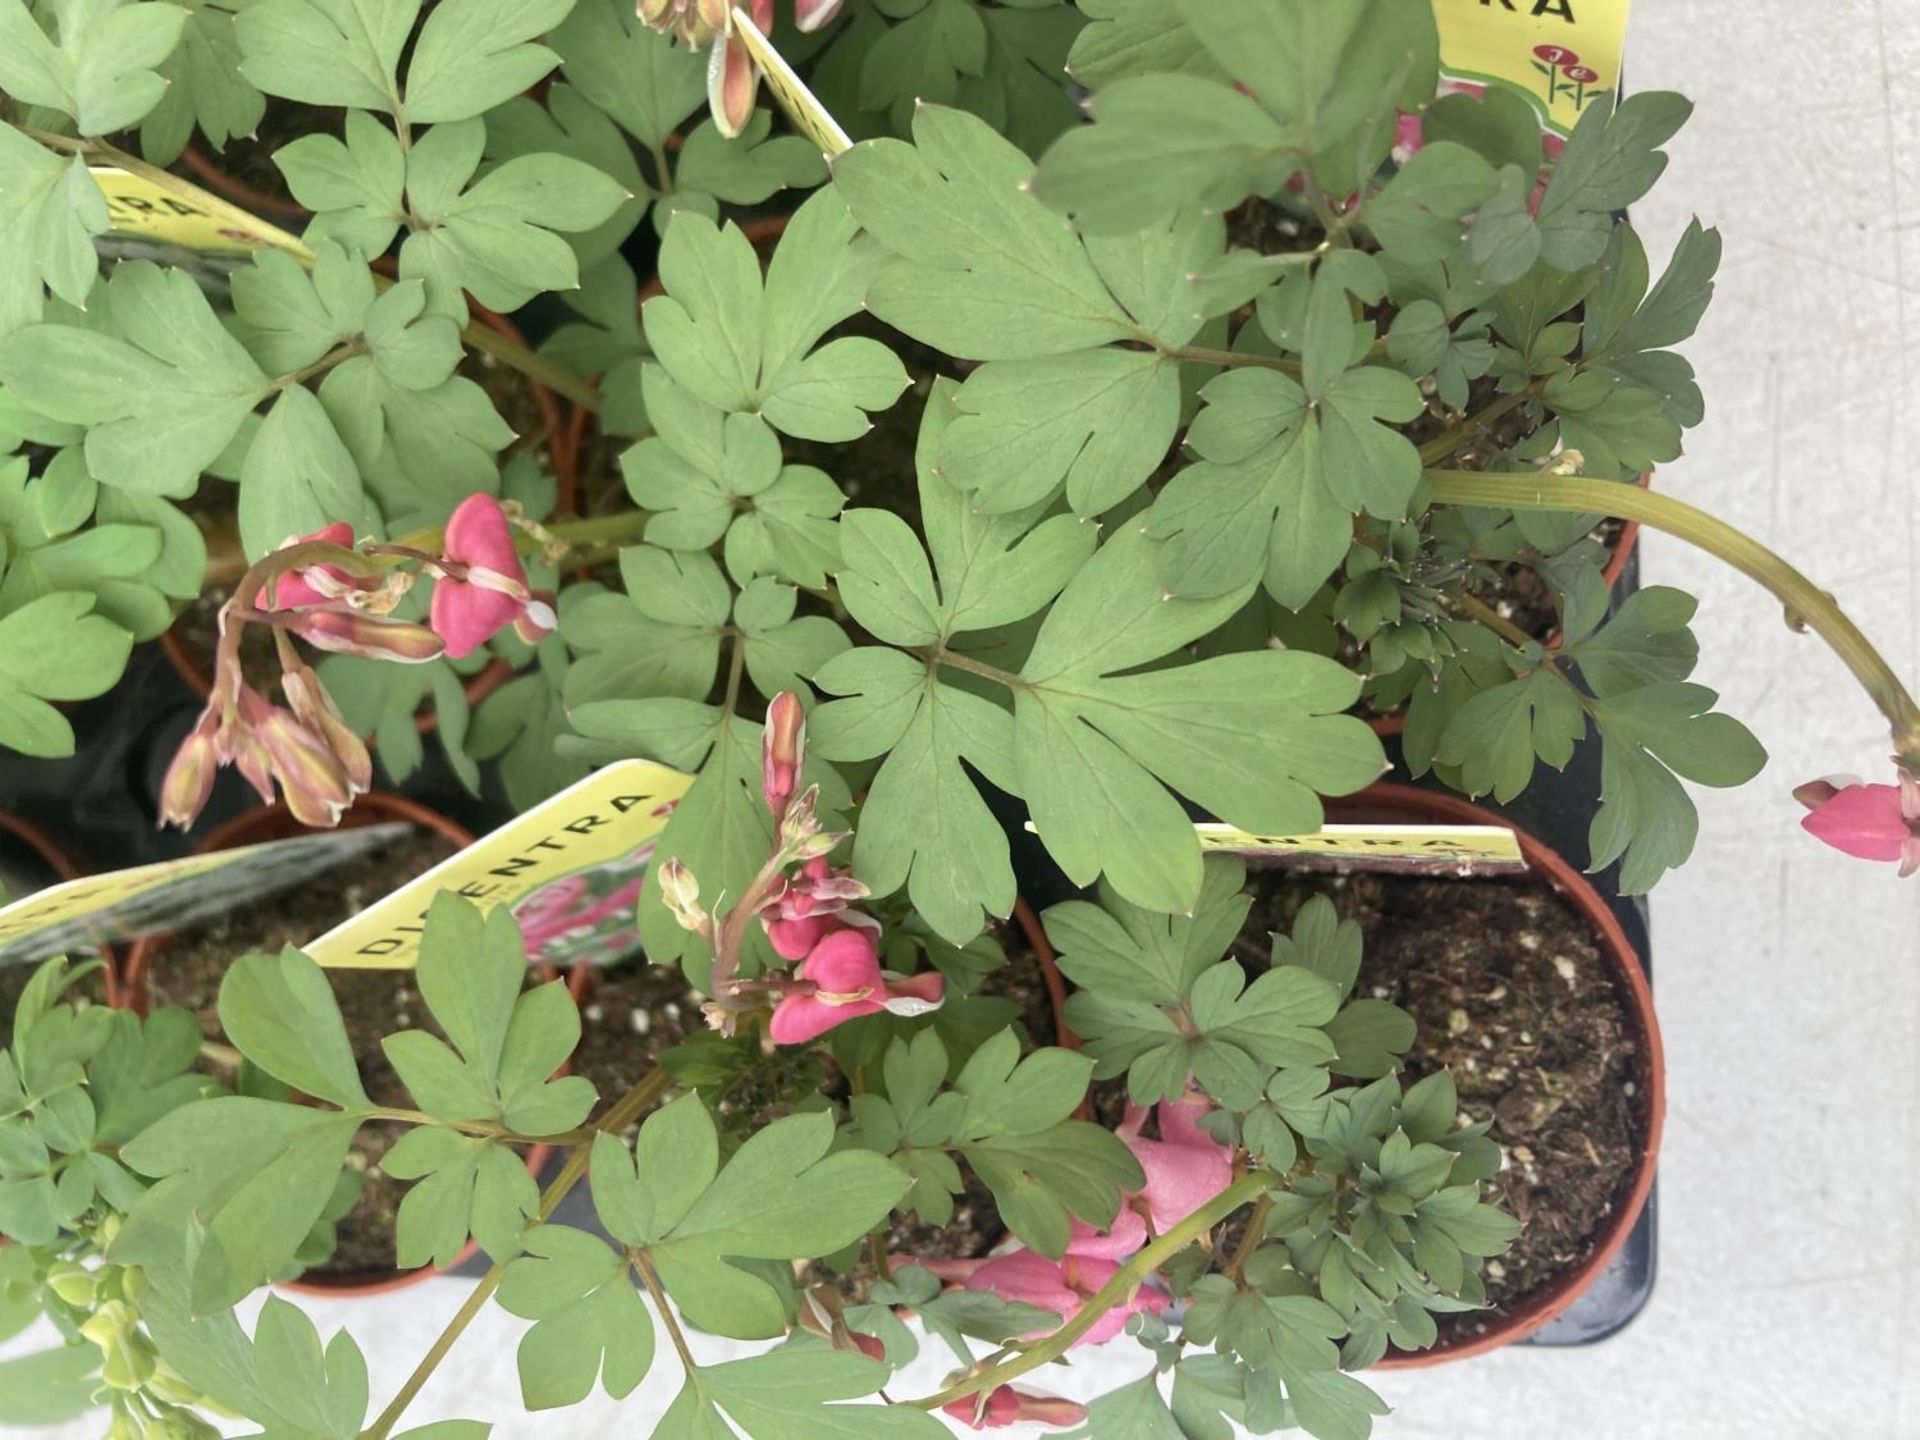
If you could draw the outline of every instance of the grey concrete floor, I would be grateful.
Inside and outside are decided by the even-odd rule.
[[[1698,852],[1654,897],[1658,989],[1671,1073],[1658,1289],[1644,1316],[1615,1340],[1583,1351],[1518,1350],[1380,1382],[1396,1411],[1375,1428],[1383,1440],[1463,1436],[1500,1440],[1920,1440],[1920,886],[1822,849],[1798,831],[1792,785],[1837,770],[1877,776],[1885,767],[1885,731],[1835,659],[1785,626],[1778,606],[1745,579],[1656,535],[1644,545],[1645,577],[1700,596],[1701,679],[1762,737],[1774,759],[1744,791],[1702,794]],[[1750,529],[1830,588],[1909,676],[1920,677],[1920,587],[1914,567],[1920,422],[1920,0],[1637,0],[1630,39],[1629,83],[1688,92],[1698,105],[1663,182],[1636,215],[1658,264],[1693,214],[1722,229],[1727,249],[1715,302],[1688,353],[1700,373],[1709,413],[1660,487]],[[648,1432],[678,1383],[670,1354],[630,1400],[531,1417],[520,1411],[511,1357],[522,1323],[490,1309],[427,1387],[409,1422],[459,1415],[492,1419],[501,1438]],[[438,1280],[407,1294],[352,1307],[310,1303],[324,1330],[349,1323],[369,1356],[380,1403],[464,1297],[465,1284]],[[1133,1351],[1082,1358],[1058,1388],[1088,1394],[1145,1369]],[[95,1434],[82,1424],[47,1435]]]

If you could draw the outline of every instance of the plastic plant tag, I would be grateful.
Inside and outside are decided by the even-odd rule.
[[[314,834],[176,859],[55,884],[0,909],[0,964],[27,963],[144,935],[189,927],[317,877],[338,864],[388,844],[408,832],[406,824],[392,823]]]
[[[1498,826],[1417,825],[1329,825],[1318,831],[1299,835],[1258,835],[1218,823],[1198,823],[1195,827],[1203,850],[1278,857],[1312,868],[1334,867],[1428,873],[1475,874],[1523,872],[1528,868],[1513,830]]]
[[[790,122],[820,148],[823,154],[830,159],[850,149],[853,143],[850,137],[755,24],[743,6],[734,5],[731,20],[732,24]]]
[[[1586,106],[1597,97],[1618,89],[1630,0],[1432,0],[1440,35],[1442,72],[1460,88],[1475,89],[1496,83],[1518,92],[1536,109],[1545,128],[1562,136],[1569,134]]]
[[[607,963],[639,947],[634,912],[656,838],[694,777],[642,760],[626,760],[603,768],[490,833],[302,948],[320,965],[332,968],[412,968],[426,912],[436,894],[452,890],[486,911],[507,904],[522,927],[530,963],[564,967],[579,963]]]
[[[173,245],[199,252],[244,255],[268,248],[281,249],[310,264],[313,254],[296,236],[210,195],[190,200],[141,176],[109,166],[96,166],[88,171],[107,199],[110,230],[116,233]]]

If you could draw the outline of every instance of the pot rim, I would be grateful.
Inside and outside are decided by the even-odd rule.
[[[57,835],[37,823],[4,808],[0,808],[0,831],[17,840],[44,861],[55,874],[55,883],[63,883],[82,878],[93,870],[81,851],[68,845]],[[123,959],[112,945],[99,945],[99,956],[104,961],[103,980],[108,1005],[115,1003]]]
[[[1602,895],[1575,865],[1515,822],[1464,798],[1393,781],[1381,781],[1352,796],[1328,800],[1329,810],[1376,804],[1416,811],[1454,824],[1495,824],[1512,831],[1534,876],[1544,879],[1588,920],[1625,993],[1623,997],[1646,1047],[1647,1076],[1646,1123],[1629,1192],[1608,1218],[1592,1253],[1579,1265],[1550,1281],[1514,1312],[1499,1319],[1485,1333],[1454,1345],[1442,1344],[1421,1352],[1391,1352],[1371,1369],[1414,1369],[1487,1353],[1525,1339],[1559,1316],[1584,1294],[1622,1248],[1645,1207],[1654,1182],[1666,1111],[1666,1066],[1660,1028],[1648,976],[1630,939]]]

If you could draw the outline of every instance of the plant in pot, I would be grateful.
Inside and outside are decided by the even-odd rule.
[[[9,4],[9,64],[0,71],[0,142],[19,181],[7,202],[20,239],[0,321],[0,612],[10,658],[0,742],[29,754],[70,753],[73,740],[48,704],[100,694],[118,677],[129,641],[153,638],[186,612],[167,644],[191,686],[210,689],[222,605],[246,566],[286,539],[343,519],[359,534],[398,539],[443,525],[461,498],[484,493],[514,502],[528,520],[572,518],[576,433],[560,402],[598,412],[604,401],[587,376],[609,371],[606,401],[630,434],[645,426],[624,335],[635,330],[632,271],[619,249],[649,250],[633,233],[651,202],[659,226],[678,210],[762,204],[784,186],[819,182],[820,155],[758,111],[732,134],[691,118],[704,92],[705,63],[610,7],[558,5],[503,26],[483,53],[461,40],[483,5],[405,6],[399,30],[419,29],[418,56],[326,29],[158,7],[135,11],[144,39],[112,74],[75,71],[75,54],[105,44],[87,16],[38,25]],[[558,712],[546,685],[500,688],[511,667],[542,681],[565,661],[507,640],[467,655],[426,658],[404,679],[335,660],[323,672],[353,729],[379,737],[383,768],[400,781],[420,763],[419,732],[437,728],[456,774],[477,789],[477,762],[500,755],[515,797],[536,796],[563,774],[550,754]],[[124,170],[147,188],[137,206],[204,213],[265,249],[211,268],[122,263],[102,275],[92,242],[111,218],[89,166]],[[259,123],[274,144],[255,148],[309,215],[302,235],[281,231],[169,170],[196,126],[215,150]],[[579,297],[583,313],[614,328],[590,357],[556,335],[553,358],[533,352],[503,315],[547,295]],[[270,689],[277,659],[263,638],[249,646],[256,687]],[[600,547],[623,534],[619,520],[580,537]],[[623,285],[625,322],[595,304]],[[425,615],[426,585],[399,612]],[[568,80],[535,86],[559,64]],[[38,665],[40,646],[65,662]],[[644,95],[626,81],[645,70]]]
[[[372,1421],[350,1340],[332,1367],[280,1363],[320,1342],[282,1306],[251,1337],[222,1305],[277,1273],[320,1190],[306,1185],[270,1237],[233,1201],[265,1152],[197,1143],[210,1113],[189,1105],[122,1149],[154,1187],[130,1209],[151,1342],[187,1381],[272,1428],[285,1407],[329,1415],[333,1432],[392,1435],[437,1361],[492,1298],[534,1322],[518,1352],[525,1398],[537,1408],[637,1386],[664,1330],[688,1373],[664,1429],[937,1434],[934,1410],[973,1425],[1083,1418],[1033,1375],[1077,1342],[1133,1331],[1141,1379],[1086,1407],[1095,1434],[1179,1423],[1365,1435],[1378,1402],[1344,1370],[1440,1339],[1464,1352],[1531,1190],[1500,1182],[1510,1213],[1486,1204],[1502,1125],[1509,1167],[1551,1166],[1547,1106],[1441,1076],[1462,1036],[1512,1035],[1502,1066],[1539,1061],[1539,987],[1586,976],[1637,1095],[1570,1272],[1542,1282],[1562,1297],[1636,1207],[1658,1126],[1658,1045],[1628,953],[1549,906],[1578,888],[1533,851],[1561,888],[1514,899],[1546,957],[1459,955],[1461,997],[1441,1006],[1405,973],[1405,950],[1496,903],[1347,884],[1321,900],[1264,875],[1248,910],[1232,863],[1203,858],[1194,810],[1260,835],[1306,832],[1386,768],[1381,742],[1356,709],[1368,678],[1440,697],[1408,715],[1408,759],[1472,793],[1508,798],[1595,733],[1606,755],[1589,860],[1642,890],[1692,849],[1696,817],[1679,779],[1739,784],[1760,768],[1758,744],[1695,683],[1689,598],[1651,590],[1609,616],[1596,517],[1668,528],[1755,576],[1840,653],[1887,716],[1902,769],[1920,766],[1920,710],[1827,595],[1732,528],[1627,482],[1671,456],[1696,398],[1674,353],[1704,304],[1712,241],[1696,235],[1657,286],[1620,211],[1656,179],[1684,101],[1598,98],[1557,158],[1494,97],[1435,99],[1438,42],[1424,6],[1211,0],[1156,9],[1102,6],[1075,45],[1098,59],[1092,113],[1035,160],[963,110],[920,107],[905,139],[847,147],[762,265],[744,230],[687,209],[666,224],[635,377],[652,431],[622,457],[634,511],[548,526],[482,492],[396,541],[338,510],[284,529],[241,581],[229,628],[332,639],[376,660],[537,639],[535,667],[491,703],[514,707],[508,794],[520,801],[601,758],[643,754],[696,775],[658,839],[634,917],[649,964],[676,968],[713,1027],[613,1094],[556,1081],[548,1135],[509,1121],[492,1066],[523,977],[502,964],[460,1019],[432,1007],[454,1046],[413,1093],[423,1215],[451,1245],[477,1232],[497,1263],[401,1390]],[[323,976],[292,951],[235,964],[218,1015],[236,1050],[319,1104],[256,1110],[258,1134],[325,1133],[299,1162],[336,1165],[359,1124]],[[233,669],[170,777],[169,810],[189,817],[217,760],[269,777],[303,818],[332,823],[367,783],[364,760],[293,663],[289,710],[264,704]],[[1103,885],[1099,902],[1049,910],[1090,1054],[956,1021],[985,999],[958,954],[1017,908],[1006,807],[1016,804],[1073,886]],[[900,494],[852,508],[827,470],[789,462],[795,442],[857,450],[909,379],[885,340],[847,332],[862,309],[956,364],[929,392]],[[1809,791],[1815,832],[1862,855],[1912,861],[1912,784]],[[548,1192],[504,1217],[440,1170],[539,1139],[571,1150]],[[913,1339],[894,1322],[909,1309],[958,1353],[940,1389],[874,1406]],[[1520,569],[1552,600],[1544,637],[1518,626],[1497,587]],[[698,1365],[687,1328],[786,1343],[747,1360]],[[963,1196],[985,1255],[924,1237],[893,1253],[897,1224],[954,1225]],[[591,1164],[600,1238],[552,1216]],[[0,359],[71,343],[54,322],[0,342]],[[446,235],[408,236],[428,304]],[[410,63],[458,64],[429,39],[451,0],[426,19]],[[479,922],[446,899],[428,929],[466,934]],[[170,1206],[215,1213],[212,1249]],[[425,624],[391,610],[431,582]],[[1404,994],[1424,1024],[1394,1017],[1375,987]],[[1373,921],[1411,909],[1412,942]],[[1409,116],[1426,143],[1392,160]],[[1368,982],[1362,930],[1388,966]]]

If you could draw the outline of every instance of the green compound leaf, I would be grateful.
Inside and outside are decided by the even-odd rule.
[[[1305,165],[1326,185],[1351,189],[1354,175],[1372,173],[1392,137],[1394,108],[1416,110],[1432,99],[1437,79],[1438,36],[1428,9],[1374,0],[1331,8],[1306,0],[1186,0],[1163,8],[1178,13],[1184,35],[1175,36],[1161,65],[1152,25],[1171,30],[1172,18],[1125,17],[1126,29],[1155,47],[1153,69],[1186,73],[1123,73],[1095,95],[1093,125],[1070,131],[1043,156],[1034,188],[1047,204],[1076,215],[1089,231],[1121,233],[1181,209],[1228,210],[1248,193],[1272,194]],[[1138,68],[1123,51],[1110,68],[1127,72]],[[1193,53],[1192,39],[1205,49],[1208,66]]]
[[[790,1305],[779,1291],[735,1260],[787,1260],[827,1254],[853,1242],[884,1217],[912,1183],[901,1170],[874,1153],[852,1149],[828,1155],[834,1139],[833,1118],[823,1113],[779,1119],[750,1137],[716,1174],[717,1145],[711,1120],[700,1097],[690,1095],[648,1120],[638,1142],[639,1175],[620,1143],[608,1136],[596,1141],[592,1173],[595,1208],[616,1240],[645,1249],[665,1288],[691,1324],[739,1339],[766,1338],[785,1333]]]
[[[1435,759],[1444,764],[1460,767],[1459,785],[1470,795],[1491,794],[1503,804],[1515,798],[1532,779],[1535,757],[1556,769],[1564,769],[1587,730],[1586,716],[1578,695],[1564,678],[1545,666],[1525,676],[1480,692],[1462,704],[1441,736]]]
[[[69,116],[82,136],[104,135],[137,124],[159,102],[169,83],[157,72],[178,43],[189,12],[175,5],[118,1],[95,5],[66,4],[50,7],[52,35],[41,29],[24,0],[0,0],[0,89],[24,104],[45,106]]]
[[[131,1264],[176,1254],[179,1235],[191,1217],[205,1225],[205,1239],[192,1265],[191,1286],[194,1312],[225,1309],[267,1282],[298,1268],[294,1257],[329,1204],[359,1122],[353,1115],[246,1097],[226,1096],[195,1102],[172,1112],[121,1149],[121,1159],[128,1167],[159,1182],[131,1209],[117,1246]]]
[[[1202,864],[1190,821],[1166,785],[1236,826],[1260,833],[1297,833],[1320,824],[1319,794],[1347,794],[1370,782],[1383,768],[1376,740],[1361,721],[1342,713],[1358,695],[1358,679],[1325,658],[1288,650],[1235,654],[1144,672],[1136,671],[1215,628],[1243,604],[1247,589],[1210,600],[1168,599],[1160,584],[1154,543],[1138,530],[1123,530],[1079,570],[1043,623],[1015,690],[1015,775],[1048,851],[1078,885],[1106,873],[1119,893],[1148,908],[1184,912],[1199,894]]]
[[[843,200],[825,191],[802,206],[788,227],[763,282],[757,255],[743,233],[731,225],[723,231],[703,216],[688,213],[667,230],[659,263],[666,294],[646,301],[642,314],[648,342],[673,379],[707,404],[732,413],[753,412],[787,435],[840,443],[858,438],[870,428],[867,412],[889,407],[908,383],[905,370],[884,344],[862,337],[843,337],[814,349],[824,332],[859,308],[874,255],[870,244],[855,242],[856,225]]]
[[[654,196],[638,165],[629,140],[609,117],[569,85],[556,82],[547,88],[543,104],[522,95],[486,113],[486,157],[494,162],[541,154],[561,154],[579,161],[614,179],[628,194],[607,220],[589,230],[571,232],[567,237],[581,268],[581,290],[593,286],[592,268],[602,264],[625,270],[615,253],[632,232]],[[638,336],[638,309],[628,296],[627,311],[619,320],[624,329]],[[610,367],[605,362],[579,366],[585,373],[598,374]],[[562,295],[571,308],[579,309],[580,290]]]
[[[403,1270],[430,1264],[447,1269],[457,1263],[471,1235],[494,1261],[504,1263],[519,1253],[524,1226],[538,1211],[539,1190],[522,1157],[507,1147],[444,1129],[424,1126],[406,1132],[382,1158],[382,1171],[397,1179],[416,1181],[401,1200],[396,1223],[396,1259]]]
[[[863,144],[836,161],[836,183],[864,227],[895,256],[877,275],[868,303],[881,318],[947,353],[987,361],[961,386],[956,403],[960,414],[940,449],[939,470],[989,511],[1013,511],[1047,500],[1064,482],[1072,508],[1084,516],[1107,510],[1131,494],[1159,464],[1173,440],[1181,412],[1178,364],[1168,352],[1192,339],[1206,318],[1245,297],[1213,292],[1204,277],[1225,248],[1224,230],[1216,215],[1192,214],[1120,237],[1081,239],[1027,194],[1028,160],[981,121],[961,112],[924,108],[915,119],[916,146],[886,140]],[[1112,348],[1122,339],[1152,348]]]
[[[433,311],[464,320],[463,289],[492,310],[513,311],[542,291],[575,289],[580,270],[572,248],[557,232],[589,231],[605,222],[631,197],[616,181],[592,166],[561,154],[524,155],[505,161],[469,186],[482,155],[487,132],[483,121],[471,119],[435,127],[407,155],[407,194],[419,228],[401,245],[401,275],[425,278]]]
[[[1077,80],[1096,91],[1104,90],[1116,80],[1143,73],[1195,74],[1221,79],[1227,73],[1216,63],[1196,33],[1187,24],[1180,7],[1157,0],[1080,0],[1079,8],[1089,21],[1073,42],[1068,68]]]
[[[345,1108],[360,1108],[371,1104],[362,1086],[340,1011],[325,972],[302,952],[288,948],[277,954],[253,954],[236,960],[221,983],[219,1001],[221,1029],[250,1061],[287,1085]]]
[[[291,536],[311,533],[337,519],[347,519],[358,533],[374,530],[373,512],[354,461],[319,398],[297,385],[283,392],[258,428],[242,467],[238,510],[243,543],[249,555],[263,555]]]
[[[318,251],[320,239],[331,239],[347,250],[373,256],[384,254],[405,218],[406,157],[393,133],[369,114],[355,110],[346,115],[343,140],[324,133],[303,135],[274,152],[273,161],[281,170],[295,199],[315,213],[304,238]]]
[[[658,1440],[718,1440],[741,1433],[759,1440],[901,1440],[942,1440],[949,1432],[936,1416],[912,1406],[840,1403],[875,1398],[891,1373],[887,1366],[861,1355],[832,1350],[823,1345],[796,1343],[760,1356],[696,1368],[654,1432]]]
[[[566,81],[593,105],[645,145],[659,148],[706,99],[706,59],[674,43],[671,38],[644,25],[630,7],[577,4],[564,22],[550,32],[546,40],[560,56]]]
[[[52,419],[88,427],[85,449],[89,470],[96,478],[141,493],[184,497],[192,492],[201,473],[220,456],[273,384],[243,347],[221,324],[199,287],[188,273],[135,261],[122,266],[94,298],[85,325],[45,323],[26,327],[0,343],[0,382],[23,403]]]
[[[543,1135],[568,1130],[583,1120],[595,1100],[591,1084],[580,1077],[550,1079],[579,1041],[579,1018],[560,980],[525,990],[527,966],[519,929],[505,908],[484,918],[476,907],[450,893],[437,896],[426,917],[418,973],[422,995],[452,1045],[420,1030],[386,1036],[382,1048],[421,1108],[445,1120],[495,1120],[517,1134]]]
[[[99,266],[91,238],[106,231],[108,219],[105,199],[80,156],[61,157],[4,123],[0,123],[0,193],[9,197],[5,215],[0,215],[0,339],[41,318],[46,290],[75,307],[84,306]]]
[[[812,716],[813,743],[826,758],[852,760],[888,753],[869,790],[855,842],[855,872],[879,894],[905,887],[916,908],[942,937],[959,944],[979,933],[985,912],[1004,917],[1013,907],[1014,884],[1006,838],[964,766],[973,766],[1002,788],[1011,789],[1011,718],[1001,706],[950,684],[929,683],[925,665],[898,652],[871,648],[847,652],[823,666],[813,678],[829,693],[857,697],[826,704]],[[952,418],[953,385],[942,380],[929,401],[917,452],[921,509],[932,562],[904,522],[884,511],[854,511],[844,522],[841,592],[852,616],[879,638],[902,645],[943,643],[960,632],[985,631],[1024,620],[1049,602],[1093,551],[1093,528],[1061,515],[1034,525],[1036,511],[984,516],[968,505],[966,496],[932,472],[932,459]]]
[[[524,1235],[527,1255],[512,1262],[500,1287],[499,1302],[508,1312],[535,1321],[518,1347],[518,1366],[524,1402],[530,1411],[572,1405],[588,1397],[598,1380],[612,1399],[623,1399],[638,1386],[652,1365],[655,1340],[651,1314],[635,1289],[625,1259],[596,1237],[565,1226],[543,1225]]]
[[[816,589],[824,585],[826,569],[838,562],[841,541],[834,520],[845,500],[825,473],[805,466],[783,466],[778,438],[764,420],[752,414],[730,414],[677,383],[661,365],[645,364],[641,371],[641,388],[656,435],[641,441],[621,457],[630,495],[654,515],[645,533],[650,542],[676,551],[705,550],[724,538],[727,569],[738,584],[764,573]]]
[[[415,124],[468,120],[523,93],[555,67],[560,57],[543,45],[530,43],[558,24],[573,9],[574,0],[442,0],[431,10],[415,44],[409,64],[405,99],[407,118]]]
[[[136,640],[151,639],[172,624],[172,604],[156,581],[197,593],[200,563],[177,554],[162,564],[162,553],[176,544],[181,521],[198,542],[198,531],[167,502],[147,497],[125,497],[99,487],[87,473],[78,447],[57,451],[37,479],[29,480],[26,458],[0,464],[0,533],[9,552],[0,584],[0,617],[47,595],[84,592],[93,596],[96,614],[130,632]],[[192,562],[190,578],[180,573]]]
[[[243,75],[266,93],[310,104],[392,112],[399,107],[398,63],[421,7],[418,0],[378,0],[364,5],[353,0],[259,0],[239,13],[235,22],[241,50]]]
[[[367,1365],[352,1337],[343,1329],[323,1348],[314,1322],[292,1304],[276,1296],[267,1299],[254,1329],[252,1362],[262,1400],[287,1422],[292,1434],[335,1440],[353,1440],[365,1416],[369,1393]]]
[[[728,140],[708,118],[692,129],[681,146],[673,176],[673,189],[656,211],[653,223],[664,232],[669,218],[687,209],[718,220],[720,201],[735,206],[758,205],[781,189],[818,186],[826,177],[826,167],[817,146],[798,135],[771,136],[772,114],[765,109],[757,110],[739,135]]]
[[[1596,97],[1583,113],[1551,175],[1535,216],[1541,239],[1541,258],[1558,270],[1574,270],[1598,261],[1606,249],[1615,214],[1642,198],[1665,170],[1668,157],[1658,148],[1677,132],[1691,113],[1691,103],[1675,93],[1642,92],[1615,103],[1610,93]]]
[[[241,0],[202,0],[181,5],[188,15],[178,45],[157,71],[167,83],[167,89],[140,125],[140,153],[153,164],[168,165],[178,158],[197,127],[216,151],[223,150],[229,140],[254,133],[265,112],[265,97],[240,73],[241,54],[233,23]]]
[[[130,633],[93,611],[96,599],[90,594],[66,592],[43,595],[0,618],[0,744],[24,754],[49,758],[73,754],[75,738],[68,720],[50,703],[93,698],[116,684],[132,648]]]
[[[1666,870],[1683,863],[1691,853],[1698,829],[1697,812],[1677,777],[1716,787],[1735,787],[1753,778],[1766,763],[1765,749],[1739,721],[1711,710],[1718,699],[1714,691],[1696,684],[1665,681],[1615,695],[1592,706],[1595,723],[1604,741],[1601,806],[1591,825],[1592,869],[1622,860],[1620,883],[1623,894],[1645,893]]]

